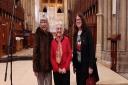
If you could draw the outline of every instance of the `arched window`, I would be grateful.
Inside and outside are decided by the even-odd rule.
[[[60,6],[57,11],[57,13],[63,13],[63,10]]]
[[[45,6],[43,9],[43,12],[47,12],[47,8]]]

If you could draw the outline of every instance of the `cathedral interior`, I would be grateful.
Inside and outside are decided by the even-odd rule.
[[[111,85],[128,85],[128,0],[0,0],[0,85],[9,85],[9,78],[7,83],[5,83],[3,79],[4,79],[4,74],[6,63],[10,61],[8,57],[9,53],[8,49],[10,45],[11,47],[11,52],[13,55],[13,64],[15,68],[13,68],[14,82],[17,80],[17,85],[27,85],[21,82],[25,82],[28,78],[31,83],[26,84],[29,85],[36,85],[36,80],[34,76],[33,78],[34,73],[29,71],[31,70],[32,72],[32,61],[31,63],[32,57],[32,52],[34,44],[34,38],[35,32],[37,28],[39,25],[40,20],[44,15],[47,16],[49,23],[49,27],[50,31],[54,36],[55,30],[55,25],[57,21],[62,21],[64,25],[65,30],[65,34],[71,39],[71,44],[73,43],[73,39],[74,27],[73,29],[75,15],[80,12],[84,15],[84,18],[93,35],[95,50],[98,66],[100,77],[101,80],[96,84],[99,85],[104,85],[102,84]],[[26,69],[28,74],[28,77],[24,76],[24,78],[20,81],[15,78],[21,79],[17,76],[20,75],[25,75]],[[72,72],[71,79],[71,85],[76,85],[76,84],[73,78],[74,74]],[[112,75],[116,75],[115,77],[111,78]],[[17,74],[16,71],[20,71]],[[102,73],[106,72],[106,74]],[[9,42],[11,41],[12,43]],[[114,79],[116,80],[111,80]]]

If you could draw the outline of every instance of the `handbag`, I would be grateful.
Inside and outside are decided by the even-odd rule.
[[[89,76],[86,80],[86,85],[96,85],[96,82],[93,76],[89,75]]]

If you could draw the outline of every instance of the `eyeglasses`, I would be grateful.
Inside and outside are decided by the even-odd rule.
[[[81,19],[76,19],[76,21],[81,21]]]

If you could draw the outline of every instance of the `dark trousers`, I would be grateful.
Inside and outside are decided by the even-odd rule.
[[[70,85],[70,71],[68,71],[64,74],[61,74],[57,72],[53,72],[54,80],[55,85]]]
[[[80,71],[77,70],[76,73],[76,79],[77,85],[86,85],[86,78],[84,74]]]

